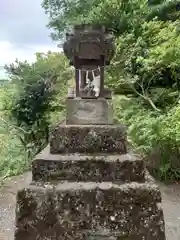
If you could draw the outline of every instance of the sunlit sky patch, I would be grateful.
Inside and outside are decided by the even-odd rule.
[[[12,63],[17,58],[22,61],[26,60],[31,62],[34,61],[36,52],[47,52],[48,50],[55,51],[60,51],[57,47],[57,43],[53,43],[50,37],[50,30],[48,30],[46,26],[48,22],[47,16],[45,15],[44,11],[41,6],[42,0],[20,0],[16,1],[12,0],[8,0],[4,1],[0,1],[0,77],[4,76],[4,71],[2,67],[6,64]]]

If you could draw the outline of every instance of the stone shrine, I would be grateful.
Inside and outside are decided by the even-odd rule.
[[[75,68],[76,88],[68,90],[66,122],[57,126],[51,133],[49,146],[36,156],[32,164],[32,181],[27,188],[21,189],[17,194],[16,225],[15,240],[99,240],[103,239],[114,240],[165,240],[165,234],[164,219],[161,204],[161,194],[157,186],[146,170],[143,160],[139,156],[128,153],[127,144],[127,136],[125,126],[113,124],[113,118],[110,89],[104,87],[104,67],[110,63],[114,53],[113,38],[106,32],[105,28],[100,26],[81,25],[75,27],[73,33],[67,35],[67,40],[64,46],[64,51],[70,62]]]

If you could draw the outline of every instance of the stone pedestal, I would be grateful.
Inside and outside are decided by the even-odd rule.
[[[127,147],[127,138],[126,129],[120,125],[112,125],[112,116],[108,117],[107,114],[109,106],[105,99],[101,100],[87,100],[71,99],[67,104],[68,111],[67,116],[67,124],[63,124],[59,125],[52,131],[49,144],[32,162],[32,182],[28,188],[22,189],[18,192],[17,197],[16,223],[15,240],[98,240],[102,239],[115,240],[165,240],[165,233],[163,212],[161,206],[161,194],[158,188],[146,170],[143,160],[138,156],[129,154]],[[90,102],[92,103],[87,114],[83,113],[83,117],[76,115],[76,111],[80,111],[81,106],[85,110]],[[100,108],[100,113],[96,120],[93,116],[94,112],[98,112]],[[104,104],[106,109],[103,113],[104,106]]]
[[[17,215],[18,229],[16,232],[16,239],[39,240],[49,239],[72,240],[105,239],[112,239],[119,240],[123,239],[132,240],[158,240],[165,239],[164,232],[163,212],[160,205],[161,199],[160,193],[156,186],[148,183],[132,183],[124,184],[108,182],[64,182],[59,184],[47,185],[31,185],[28,189],[24,189],[18,192],[17,203],[20,211]]]
[[[63,153],[92,153],[90,154],[97,153],[116,153],[123,154],[127,152],[126,135],[125,128],[121,125],[62,125],[64,124],[58,126],[52,131],[50,139],[50,151],[52,154]]]
[[[113,117],[112,104],[111,100],[108,100],[104,98],[100,99],[79,99],[76,98],[72,99],[67,99],[66,120],[67,124],[74,124],[78,125],[87,124],[98,124],[102,125],[107,124],[113,124]]]

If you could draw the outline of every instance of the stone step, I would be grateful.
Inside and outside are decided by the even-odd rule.
[[[135,239],[140,240],[165,240],[165,235],[163,214],[161,206],[161,195],[157,186],[151,183],[137,184],[139,183],[123,184],[119,185],[108,182],[97,183],[93,182],[81,183],[73,182],[71,183],[66,182],[56,185],[39,185],[41,186],[32,185],[19,191],[17,195],[17,206],[15,240],[22,240],[26,239],[30,240],[37,239],[41,240],[48,239],[75,240],[106,239],[110,240],[124,239],[131,240]]]
[[[143,160],[139,159],[134,155],[127,154],[123,155],[99,154],[91,154],[87,155],[79,154],[49,154],[49,146],[38,155],[36,157],[32,164],[32,175],[34,181],[62,181],[66,180],[71,181],[119,181],[131,182],[132,181],[143,182],[144,180],[145,168]]]
[[[96,152],[105,153],[112,153],[123,154],[127,153],[127,137],[126,128],[121,125],[72,125],[60,124],[51,132],[50,139],[50,153],[54,154],[65,153],[92,153]]]

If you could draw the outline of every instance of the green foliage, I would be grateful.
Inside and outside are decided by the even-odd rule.
[[[180,21],[170,22],[165,22],[154,20],[149,22],[145,22],[141,27],[141,32],[138,36],[133,32],[124,34],[117,39],[117,49],[113,64],[108,70],[110,77],[108,83],[114,89],[116,93],[125,94],[127,93],[140,98],[145,101],[143,103],[147,105],[157,111],[157,107],[164,110],[170,103],[173,104],[176,102],[179,95],[179,80],[180,82],[179,67],[180,52],[179,48],[180,42],[178,26]],[[163,97],[161,95],[164,91]],[[153,99],[153,98],[155,98],[155,103]]]
[[[1,151],[0,160],[0,179],[14,175],[17,175],[21,173],[29,168],[29,161],[30,155],[32,156],[23,145],[20,139],[24,136],[22,130],[18,129],[7,121],[3,120],[7,117],[3,116],[0,119],[0,138],[1,136],[0,145],[0,153]]]
[[[180,178],[180,162],[179,164],[180,150],[180,105],[178,104],[173,108],[169,112],[160,114],[142,107],[142,104],[135,99],[131,99],[122,97],[116,97],[114,100],[115,110],[115,114],[117,119],[127,124],[128,128],[129,140],[131,146],[144,156],[147,160],[147,165],[150,171],[157,176],[162,180],[179,180]]]
[[[151,20],[156,17],[160,20],[165,21],[169,20],[174,21],[176,21],[180,16],[180,1],[178,0],[150,0],[154,2],[155,3],[149,5],[152,5],[151,11],[149,13],[146,18],[147,20]]]
[[[118,36],[127,31],[136,30],[137,32],[143,22],[147,20],[151,20],[157,16],[160,20],[175,20],[179,19],[179,1],[175,0],[174,1],[164,0],[112,0],[103,0],[105,1],[97,0],[90,0],[92,1],[84,0],[44,0],[42,5],[48,15],[50,20],[49,25],[50,28],[55,29],[52,35],[54,39],[61,39],[62,35],[66,30],[71,29],[74,24],[87,23],[99,24],[103,24],[110,29]]]
[[[48,15],[50,20],[49,25],[54,30],[53,35],[56,40],[61,38],[64,32],[71,28],[75,24],[85,23],[100,24],[104,25],[116,35],[116,47],[117,51],[110,68],[108,68],[108,84],[116,93],[123,94],[131,94],[141,98],[145,104],[157,111],[158,109],[152,99],[154,96],[154,90],[151,88],[164,88],[164,92],[169,92],[165,89],[173,89],[168,93],[171,95],[177,95],[179,78],[179,46],[180,42],[179,33],[179,12],[180,1],[156,0],[151,1],[143,0],[112,0],[114,1],[107,0],[103,1],[99,0],[86,1],[82,0],[59,0],[44,0],[42,5]],[[167,106],[163,103],[159,103],[161,109]]]
[[[111,66],[107,68],[107,83],[120,98],[115,98],[116,117],[126,123],[129,127],[129,140],[133,147],[147,158],[147,165],[162,179],[180,179],[180,168],[178,164],[180,139],[179,133],[180,127],[179,123],[180,109],[179,105],[180,73],[180,52],[179,48],[180,44],[179,29],[180,19],[180,1],[158,0],[93,0],[89,1],[81,0],[44,0],[42,4],[49,18],[49,27],[53,29],[52,37],[56,40],[62,40],[65,31],[69,31],[76,24],[87,23],[102,24],[115,34],[116,42],[116,52]],[[7,87],[3,92],[6,96],[0,104],[0,109],[3,109],[3,116],[10,124],[4,133],[2,128],[2,138],[9,139],[0,143],[1,152],[5,154],[10,144],[11,154],[7,155],[0,164],[0,171],[4,174],[18,173],[20,168],[26,168],[27,162],[17,155],[26,156],[27,161],[47,143],[49,126],[61,118],[64,113],[64,104],[66,88],[72,77],[67,60],[63,54],[50,53],[46,54],[39,53],[35,63],[21,62],[17,61],[7,67],[13,87],[11,94]],[[8,112],[12,113],[10,117]]]
[[[109,1],[93,0],[89,1],[79,0],[43,0],[43,6],[50,19],[49,23],[49,27],[53,29],[53,38],[57,40],[61,39],[65,31],[71,29],[74,24],[86,23],[101,24],[113,32],[116,38],[116,53],[111,65],[107,69],[108,78],[107,83],[113,90],[117,94],[121,95],[120,100],[115,99],[116,111],[116,117],[126,123],[129,127],[129,131],[130,141],[135,148],[146,156],[150,161],[155,151],[158,160],[153,167],[160,178],[180,178],[180,167],[173,164],[178,163],[179,153],[179,137],[177,133],[179,125],[178,121],[179,117],[178,112],[179,107],[180,71],[180,52],[179,48],[180,44],[179,30],[180,18],[180,1],[174,0],[117,0]],[[122,97],[126,96],[123,101]]]
[[[11,175],[16,175],[23,172],[23,171],[28,169],[28,155],[31,155],[26,150],[23,145],[20,139],[23,137],[23,130],[14,126],[10,119],[10,115],[12,107],[17,96],[18,95],[17,90],[14,84],[10,83],[6,84],[0,88],[0,138],[1,136],[0,145],[0,153],[1,151],[0,160],[0,179],[3,177],[7,177]]]
[[[55,30],[52,36],[56,40],[61,38],[63,33],[67,30],[71,28],[75,24],[85,23],[102,24],[113,31],[117,35],[121,34],[127,30],[134,28],[134,26],[140,25],[144,18],[144,14],[148,6],[147,1],[145,0],[115,0],[111,1],[107,0],[102,1],[100,0],[93,0],[89,1],[79,0],[73,1],[75,0],[44,0],[42,5],[50,18],[49,26]]]
[[[8,87],[2,87],[0,97],[2,98],[1,111],[1,127],[0,131],[3,141],[0,142],[1,159],[0,164],[0,176],[7,176],[17,174],[26,169],[28,170],[29,162],[37,152],[39,152],[47,143],[49,135],[49,127],[52,123],[55,124],[57,120],[60,121],[63,115],[66,90],[68,83],[72,78],[72,72],[64,55],[60,53],[52,53],[50,52],[46,54],[37,53],[35,62],[31,64],[27,62],[21,62],[17,61],[9,66],[6,66],[6,70],[8,71],[11,81]]]
[[[57,110],[51,101],[55,101],[58,93],[64,96],[64,92],[66,83],[71,76],[71,72],[67,67],[67,63],[63,54],[54,53],[48,52],[50,53],[44,54],[38,53],[36,62],[32,64],[25,62],[24,63],[16,61],[16,64],[12,64],[8,67],[7,65],[6,69],[10,74],[13,83],[19,87],[19,97],[12,108],[12,117],[16,120],[17,126],[23,128],[25,133],[23,141],[24,145],[28,145],[32,147],[35,154],[38,152],[47,144],[49,132],[49,124],[48,113]],[[62,99],[58,99],[59,103],[59,111],[63,111],[63,104]]]
[[[14,98],[15,100],[18,95],[18,90],[15,84],[14,84],[10,82],[9,83],[5,85],[1,88],[0,89],[0,110],[1,112],[2,110],[4,115],[6,111],[7,113],[11,110],[14,103]]]
[[[141,33],[138,37],[134,32],[128,34],[122,35],[117,41],[117,51],[116,56],[117,60],[121,59],[120,63],[123,63],[122,68],[129,72],[134,73],[149,72],[158,68],[160,69],[164,67],[169,68],[176,68],[179,63],[179,52],[178,48],[179,44],[179,32],[177,28],[179,21],[173,23],[157,21],[158,20],[154,20],[150,22],[145,22],[142,26]]]

